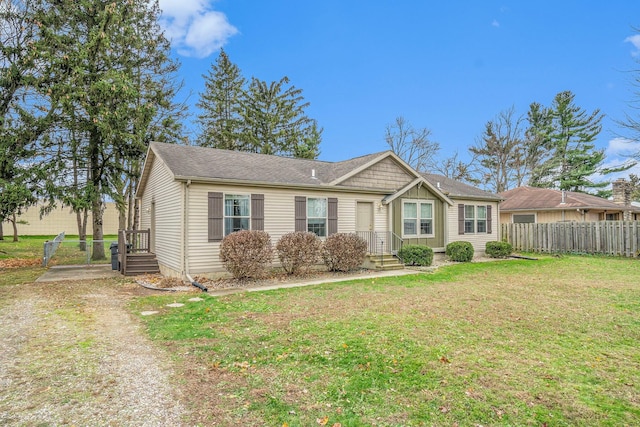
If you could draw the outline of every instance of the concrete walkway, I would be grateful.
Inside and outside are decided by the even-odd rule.
[[[52,266],[41,276],[35,282],[53,282],[64,281],[87,280],[108,278],[115,277],[122,277],[119,272],[111,269],[111,264],[96,264],[92,265],[78,265]]]

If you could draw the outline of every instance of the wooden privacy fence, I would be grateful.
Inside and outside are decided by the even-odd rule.
[[[548,252],[553,253],[578,253],[601,254],[618,256],[635,257],[639,255],[640,245],[640,221],[601,221],[599,222],[568,222],[558,223],[502,224],[502,239],[512,244],[514,251]]]

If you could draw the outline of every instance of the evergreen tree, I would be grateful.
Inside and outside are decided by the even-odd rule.
[[[198,145],[202,146],[233,150],[242,150],[241,137],[244,122],[242,117],[246,80],[241,74],[239,67],[230,61],[225,51],[221,49],[219,56],[207,75],[203,75],[205,82],[205,91],[200,94],[200,100],[196,105],[202,111],[198,118],[201,132],[197,140]]]
[[[164,70],[172,71],[168,56],[169,46],[156,21],[160,12],[157,1],[135,0],[124,2],[106,2],[99,0],[60,0],[50,3],[48,8],[38,18],[41,33],[39,47],[43,60],[51,64],[55,74],[52,84],[46,90],[63,123],[73,122],[77,137],[75,145],[59,143],[58,152],[73,150],[83,156],[83,164],[87,171],[83,194],[92,211],[92,232],[94,240],[102,240],[103,197],[107,196],[119,201],[122,197],[122,185],[116,182],[129,174],[136,174],[130,163],[143,156],[148,139],[153,133],[150,129],[159,109],[170,105],[171,90],[167,91],[157,77]],[[104,258],[104,244],[94,242],[93,259]]]
[[[243,115],[244,132],[242,136],[243,150],[265,154],[271,154],[289,156],[300,156],[313,159],[318,157],[322,130],[317,127],[316,121],[306,116],[305,109],[310,104],[304,101],[301,90],[293,86],[285,87],[290,81],[286,76],[279,81],[269,83],[252,77],[248,90]]]
[[[34,46],[38,40],[38,22],[33,18],[44,6],[40,0],[8,0],[0,4],[0,222],[7,220],[13,223],[14,233],[14,240],[17,240],[16,215],[36,201],[38,179],[43,176],[43,168],[48,166],[48,162],[34,162],[33,158],[37,153],[35,144],[50,124],[53,111],[46,97],[39,93],[39,88],[47,84],[50,77],[48,65],[39,60],[38,51]]]
[[[527,116],[529,126],[525,132],[525,152],[523,157],[524,163],[524,177],[529,186],[542,187],[551,176],[550,171],[545,168],[553,152],[549,136],[552,129],[552,116],[549,109],[534,101],[530,106]]]
[[[531,183],[536,186],[572,191],[585,192],[590,189],[599,189],[609,184],[591,182],[590,177],[601,170],[601,166],[604,161],[604,149],[597,150],[593,142],[601,130],[601,122],[603,117],[597,109],[589,114],[574,103],[575,96],[570,90],[556,94],[551,107],[547,109],[531,108],[536,112],[529,117],[534,117],[538,113],[537,122],[532,122],[532,128],[530,132],[536,139],[535,146],[542,150],[548,150],[550,157],[537,167]]]

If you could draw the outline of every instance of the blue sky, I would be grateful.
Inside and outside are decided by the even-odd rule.
[[[619,162],[626,151],[640,150],[640,143],[623,143],[616,135],[620,130],[614,121],[632,112],[628,102],[633,100],[630,70],[640,69],[640,35],[632,28],[640,26],[640,0],[612,0],[605,2],[563,1],[456,1],[446,2],[407,0],[382,1],[220,0],[160,0],[166,34],[172,41],[174,55],[183,63],[181,73],[192,95],[189,102],[194,105],[204,86],[202,75],[207,73],[222,46],[248,79],[251,75],[269,82],[287,75],[311,105],[306,112],[324,128],[320,159],[334,161],[387,149],[383,130],[399,115],[418,128],[427,127],[442,147],[441,156],[448,156],[457,151],[462,157],[481,134],[486,122],[512,106],[521,114],[526,114],[531,101],[549,105],[556,93],[570,89],[576,96],[576,103],[590,112],[599,108],[606,116],[597,146],[607,149],[609,163]]]

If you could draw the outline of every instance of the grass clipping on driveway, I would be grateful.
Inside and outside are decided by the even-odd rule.
[[[158,315],[142,317],[151,338],[164,344],[175,357],[195,423],[292,426],[423,425],[640,425],[640,265],[637,260],[587,257],[563,257],[538,260],[464,264],[441,268],[436,273],[219,297],[206,297],[201,301],[188,301],[189,295],[176,300],[186,304],[178,308],[165,307],[177,296],[140,298],[132,306],[133,311],[160,310]]]

